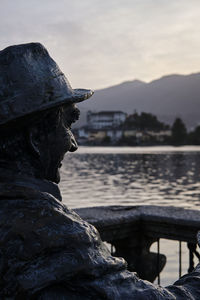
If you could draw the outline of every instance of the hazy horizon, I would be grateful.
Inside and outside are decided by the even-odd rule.
[[[161,79],[173,76],[188,76],[193,75],[200,74],[200,70],[199,72],[196,72],[185,74],[174,73],[170,74],[161,75],[160,77],[154,78],[150,80],[146,80],[146,81],[139,78],[136,78],[119,82],[120,83],[115,83],[111,85],[103,87],[96,89],[94,90],[97,91],[113,87],[117,86],[122,84],[131,83],[135,81],[138,81],[142,83],[148,84]]]

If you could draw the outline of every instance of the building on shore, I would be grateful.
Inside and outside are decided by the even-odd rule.
[[[96,130],[106,129],[110,129],[115,128],[119,126],[125,122],[127,115],[127,114],[121,111],[106,111],[94,112],[88,111],[87,115],[87,119],[88,127],[92,129],[98,129]]]
[[[155,130],[151,128],[147,128],[143,129],[135,126],[130,123],[127,127],[127,122],[131,118],[126,113],[119,111],[107,111],[93,112],[89,111],[87,114],[87,124],[80,128],[75,130],[75,134],[79,144],[86,145],[104,145],[108,144],[113,145],[131,145],[154,144],[160,144],[164,143],[169,140],[171,135],[171,131],[169,127],[164,125],[158,121],[158,124],[161,124],[160,128]]]

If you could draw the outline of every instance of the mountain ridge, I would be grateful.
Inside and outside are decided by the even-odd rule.
[[[82,114],[81,121],[76,125],[80,127],[86,122],[86,111],[91,110],[91,111],[112,110],[120,110],[130,114],[134,111],[142,112],[142,111],[155,114],[161,121],[171,124],[177,116],[181,117],[187,126],[189,128],[197,126],[200,121],[200,73],[193,73],[188,75],[176,74],[172,74],[163,76],[160,78],[153,80],[148,83],[137,79],[136,80],[128,81],[109,87],[102,89],[96,90],[94,96],[89,100],[83,103],[79,104]]]

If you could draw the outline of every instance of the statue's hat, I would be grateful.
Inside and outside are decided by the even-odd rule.
[[[11,46],[6,48],[0,52],[0,125],[2,125],[33,113],[45,110],[65,104],[77,103],[87,99],[92,96],[93,92],[91,90],[79,89],[72,89],[67,79],[53,59],[50,56],[44,46],[39,43],[30,43],[21,45]]]

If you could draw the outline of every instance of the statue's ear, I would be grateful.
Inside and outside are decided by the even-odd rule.
[[[32,153],[34,153],[32,154],[38,158],[40,158],[40,153],[38,145],[38,142],[36,138],[36,128],[30,128],[27,134],[28,144]]]

